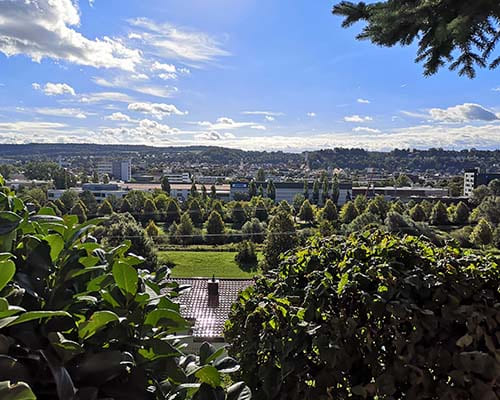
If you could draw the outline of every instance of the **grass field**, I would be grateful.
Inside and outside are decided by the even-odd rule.
[[[160,251],[158,254],[160,262],[166,262],[167,260],[176,264],[172,269],[172,278],[179,278],[202,277],[212,277],[213,274],[218,278],[252,278],[260,272],[256,269],[250,270],[242,270],[237,264],[234,259],[236,252],[186,251]],[[259,253],[259,260],[261,256]]]

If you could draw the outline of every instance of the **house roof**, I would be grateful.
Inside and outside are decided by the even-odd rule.
[[[232,305],[237,299],[239,292],[254,284],[254,280],[228,279],[219,280],[219,299],[218,304],[209,304],[208,289],[208,278],[194,278],[192,279],[170,279],[181,285],[190,285],[191,289],[183,293],[175,300],[179,301],[181,314],[184,318],[195,321],[192,330],[192,334],[195,340],[201,340],[208,339],[213,341],[222,340],[224,325],[228,317]]]

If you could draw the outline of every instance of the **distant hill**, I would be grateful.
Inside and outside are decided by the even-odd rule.
[[[155,147],[140,145],[59,144],[0,144],[0,158],[11,158],[19,160],[44,159],[56,160],[59,156],[66,157],[127,157],[137,160],[149,160],[156,162],[202,163],[237,166],[240,162],[267,165],[297,167],[305,163],[306,153],[295,153],[256,151],[247,151],[211,146],[167,147]],[[431,170],[452,173],[461,173],[465,168],[480,167],[490,170],[500,170],[500,150],[490,151],[469,150],[453,151],[440,149],[418,150],[394,150],[390,152],[379,152],[356,149],[337,148],[307,152],[307,158],[312,169],[330,168],[358,169],[375,168],[388,170],[425,171]]]

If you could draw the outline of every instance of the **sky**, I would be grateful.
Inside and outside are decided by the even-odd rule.
[[[362,25],[341,29],[341,19],[330,13],[335,0],[306,1],[264,0],[0,0],[0,143],[71,143],[144,144],[157,146],[212,145],[253,150],[280,150],[293,152],[338,147],[353,147],[387,151],[395,148],[500,149],[500,71],[479,70],[474,81],[444,69],[432,77],[424,77],[422,66],[414,63],[416,46],[385,48],[354,39]]]

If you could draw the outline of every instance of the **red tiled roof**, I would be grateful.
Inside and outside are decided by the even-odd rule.
[[[219,300],[218,304],[209,304],[208,290],[207,285],[209,279],[204,278],[200,279],[170,279],[181,285],[190,285],[191,289],[185,292],[176,299],[179,303],[182,316],[187,319],[194,320],[194,325],[192,329],[192,334],[195,340],[204,338],[215,339],[219,339],[223,337],[223,330],[225,322],[228,318],[231,306],[237,299],[238,293],[253,284],[254,280],[247,280],[227,279],[219,280]]]

